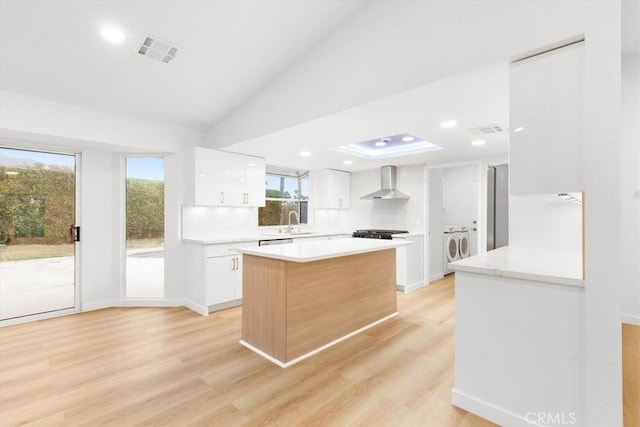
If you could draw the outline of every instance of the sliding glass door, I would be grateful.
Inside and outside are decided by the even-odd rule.
[[[76,225],[76,155],[33,151],[0,147],[0,320],[10,319],[43,313],[76,308],[75,272],[76,268],[75,241],[79,241],[80,231]]]

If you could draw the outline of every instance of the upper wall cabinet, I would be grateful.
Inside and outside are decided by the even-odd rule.
[[[265,186],[266,174],[265,162],[262,158],[197,147],[192,147],[185,152],[186,175],[188,180],[187,189],[187,203],[192,205],[211,206],[241,206],[256,207],[265,205]]]
[[[583,95],[584,79],[584,41],[511,63],[510,82],[510,135],[509,152],[510,174],[510,194],[517,195],[568,192],[579,192],[583,190],[580,170],[581,156]]]
[[[324,169],[311,172],[311,178],[314,191],[313,203],[315,208],[342,209],[350,209],[351,185],[350,173],[348,172],[330,169]]]

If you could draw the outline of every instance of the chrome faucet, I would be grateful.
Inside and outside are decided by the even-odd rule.
[[[289,212],[288,221],[288,233],[291,233],[292,231],[292,226],[291,219],[293,213],[296,218],[296,221],[299,225],[299,219],[298,215],[296,211],[291,211]]]

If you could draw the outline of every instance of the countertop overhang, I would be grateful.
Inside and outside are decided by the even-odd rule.
[[[581,257],[564,251],[515,247],[503,247],[491,251],[453,262],[449,267],[455,271],[468,272],[503,277],[507,277],[549,283],[583,287],[584,283],[582,276]]]
[[[283,245],[278,245],[244,248],[238,248],[237,251],[244,254],[295,262],[308,262],[340,257],[395,248],[412,244],[412,242],[405,239],[388,240],[357,238],[348,238],[344,239],[305,242],[301,241]]]

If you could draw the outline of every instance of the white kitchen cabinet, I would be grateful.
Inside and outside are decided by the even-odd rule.
[[[258,246],[258,241],[246,241],[244,242],[212,244],[192,243],[184,243],[183,259],[184,269],[184,290],[185,306],[205,316],[210,312],[240,305],[242,302],[242,255],[235,250],[240,247],[247,247]]]
[[[245,183],[244,187],[245,197],[244,204],[249,206],[258,207],[265,207],[266,169],[265,159],[263,158],[252,156],[244,156],[245,164],[244,170],[245,172]]]
[[[242,257],[239,253],[238,255],[228,256],[212,257],[206,259],[206,305],[209,307],[228,303],[242,298]]]
[[[192,147],[185,152],[185,173],[187,177],[187,204],[205,206],[265,206],[265,191],[266,169],[265,162],[263,158],[198,147]]]
[[[581,42],[525,59],[511,64],[510,77],[510,133],[509,152],[510,174],[510,194],[515,195],[540,194],[556,194],[562,192],[579,192],[584,190],[581,179],[580,165],[583,122],[582,120],[584,77],[584,43]]]
[[[349,172],[342,171],[331,169],[321,169],[323,170],[312,171],[311,176],[313,183],[314,192],[313,203],[315,208],[320,209],[349,209],[351,196],[351,178]]]

